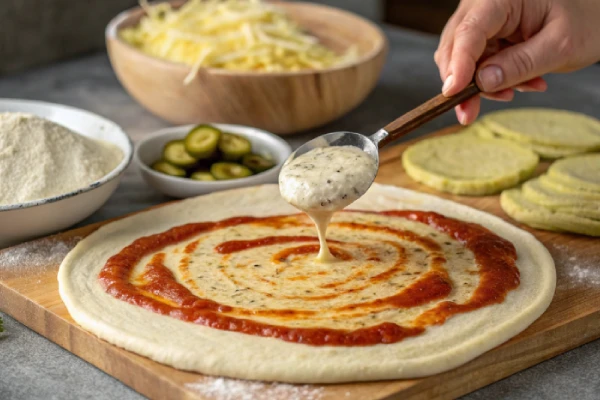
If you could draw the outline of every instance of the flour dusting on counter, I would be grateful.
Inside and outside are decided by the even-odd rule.
[[[186,388],[192,390],[201,395],[208,400],[321,400],[324,388],[306,385],[297,385],[270,383],[265,383],[253,381],[245,381],[233,379],[217,378],[207,378],[196,383],[186,384]]]
[[[555,261],[557,269],[558,284],[562,286],[565,285],[571,287],[577,286],[580,287],[600,287],[600,253],[593,255],[591,260],[589,259],[584,260],[566,245],[559,245],[553,244],[550,250]]]
[[[0,250],[0,278],[9,274],[17,273],[21,275],[25,273],[31,273],[35,276],[43,273],[49,268],[56,268],[80,239],[78,236],[67,240],[61,240],[50,237],[26,243],[3,250]]]

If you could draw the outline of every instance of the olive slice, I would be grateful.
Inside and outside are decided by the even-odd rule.
[[[198,125],[189,132],[184,140],[185,148],[190,155],[199,159],[206,159],[212,156],[215,152],[221,135],[221,131],[214,127],[207,125]]]
[[[251,143],[245,138],[241,136],[229,133],[223,132],[219,140],[218,147],[222,155],[223,159],[229,161],[236,161],[240,159],[245,155],[251,153]]]
[[[255,173],[259,173],[267,170],[272,168],[275,164],[274,162],[268,159],[257,154],[248,154],[243,156],[242,163],[245,166],[251,169]]]
[[[163,159],[173,165],[180,167],[189,167],[194,165],[199,160],[192,156],[186,151],[184,141],[182,140],[175,140],[167,143],[163,150]]]
[[[195,171],[197,172],[193,172],[190,176],[190,179],[198,181],[214,181],[216,180],[214,176],[209,172],[205,171]]]
[[[249,168],[240,164],[229,162],[217,162],[212,165],[210,171],[213,176],[218,180],[224,180],[241,178],[253,175],[252,172]]]
[[[165,161],[157,161],[150,167],[154,170],[167,175],[178,177],[185,177],[186,171],[183,169],[173,165]]]

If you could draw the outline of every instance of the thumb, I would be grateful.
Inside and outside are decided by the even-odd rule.
[[[548,25],[537,34],[528,40],[505,49],[485,60],[478,69],[476,76],[477,83],[483,92],[493,93],[509,88],[556,70],[568,60],[569,41],[566,36],[561,37],[556,33],[560,31]]]

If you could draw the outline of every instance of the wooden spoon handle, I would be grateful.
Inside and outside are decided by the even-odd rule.
[[[414,109],[403,115],[389,124],[384,128],[389,134],[379,142],[378,146],[382,147],[419,127],[429,121],[480,93],[480,88],[473,82],[455,96],[447,97],[441,94],[431,99]]]

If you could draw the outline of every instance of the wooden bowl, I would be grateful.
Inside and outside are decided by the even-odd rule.
[[[280,134],[294,133],[322,125],[344,115],[362,102],[374,87],[380,75],[387,52],[387,41],[380,29],[370,22],[354,14],[331,7],[309,3],[292,3],[280,2],[280,6],[301,26],[317,37],[327,46],[337,52],[342,52],[354,45],[359,51],[359,58],[352,64],[328,69],[278,73],[260,72],[243,72],[211,68],[201,69],[194,80],[187,86],[182,83],[192,67],[155,58],[140,51],[119,38],[118,30],[137,24],[144,13],[140,7],[123,12],[110,22],[106,30],[107,47],[112,65],[121,83],[135,99],[154,114],[175,124],[185,124],[206,122],[238,124],[252,126]]]

